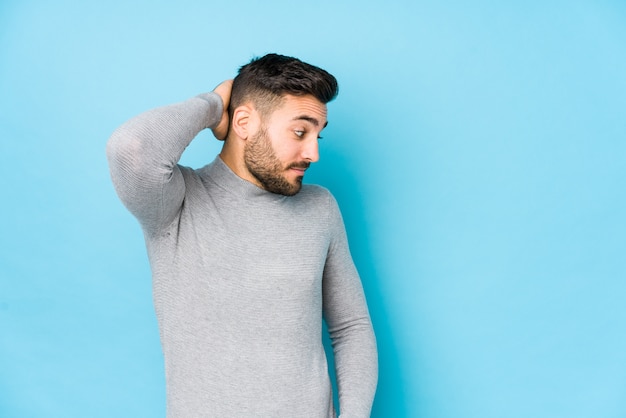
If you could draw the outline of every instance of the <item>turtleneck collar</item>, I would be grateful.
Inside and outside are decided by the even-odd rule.
[[[223,160],[218,155],[213,161],[202,169],[217,185],[229,192],[243,198],[247,199],[264,200],[270,202],[278,201],[286,198],[286,196],[269,192],[248,181],[243,179],[233,172]]]

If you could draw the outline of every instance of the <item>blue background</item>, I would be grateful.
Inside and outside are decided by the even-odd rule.
[[[321,144],[321,161],[309,171],[308,182],[321,183],[333,191],[342,207],[355,260],[361,272],[379,342],[380,380],[372,416],[433,418],[626,417],[626,144],[626,4],[622,1],[365,1],[359,0],[302,2],[276,1],[100,1],[4,1],[0,5],[0,220],[0,417],[155,417],[164,416],[164,381],[158,331],[152,305],[149,270],[139,226],[117,199],[109,179],[104,150],[109,134],[123,121],[148,108],[176,102],[211,89],[254,56],[275,52],[296,56],[331,71],[340,81],[341,95],[329,105],[329,124]],[[183,163],[199,167],[212,159],[221,145],[204,131],[184,154]]]

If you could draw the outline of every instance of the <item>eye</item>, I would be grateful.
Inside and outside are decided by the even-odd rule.
[[[294,134],[299,138],[303,138],[306,135],[307,131],[305,130],[294,130]],[[318,135],[317,138],[318,140],[323,138],[322,136]]]

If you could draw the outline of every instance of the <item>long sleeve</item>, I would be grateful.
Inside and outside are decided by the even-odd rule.
[[[213,127],[219,123],[223,108],[221,98],[216,93],[206,93],[183,102],[150,110],[131,119],[118,128],[112,135],[107,144],[107,153],[112,181],[121,200],[129,210],[140,222],[145,230],[152,231],[170,223],[180,209],[185,193],[185,186],[181,172],[177,164],[184,150],[201,130]]]
[[[376,341],[360,279],[351,257],[344,225],[336,201],[331,199],[331,227],[335,235],[332,241],[324,271],[323,286],[323,296],[324,316],[328,326],[334,352],[339,395],[340,418],[369,418],[376,389],[378,376],[378,365]]]

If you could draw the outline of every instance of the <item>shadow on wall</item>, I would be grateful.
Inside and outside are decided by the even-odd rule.
[[[352,170],[357,164],[350,160],[351,156],[327,148],[323,152],[323,160],[326,164],[321,163],[308,181],[319,184],[329,189],[337,199],[344,218],[353,259],[359,271],[364,288],[377,339],[379,358],[379,378],[377,392],[371,416],[375,418],[399,418],[407,416],[407,408],[404,390],[404,382],[395,339],[383,297],[381,281],[385,279],[377,274],[377,255],[372,253],[369,229],[363,198],[359,185],[358,170]],[[331,345],[327,337],[324,342],[331,367],[331,375],[334,384],[334,376]],[[339,133],[338,137],[344,134]]]

